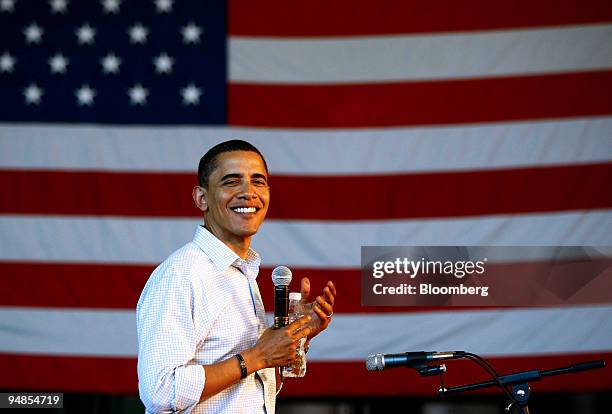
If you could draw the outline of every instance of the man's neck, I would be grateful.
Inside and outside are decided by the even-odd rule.
[[[237,238],[229,240],[225,240],[223,237],[208,226],[204,223],[204,227],[213,235],[227,246],[242,259],[246,259],[250,247],[251,237],[241,238]]]
[[[225,241],[222,241],[241,258],[246,260],[250,246],[250,237],[248,241],[242,241],[242,243],[233,243]]]

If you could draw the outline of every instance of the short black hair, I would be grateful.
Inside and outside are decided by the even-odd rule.
[[[217,160],[218,155],[226,152],[241,151],[248,151],[257,153],[262,159],[267,173],[268,173],[268,169],[266,161],[263,155],[255,146],[248,142],[243,140],[234,139],[220,143],[214,146],[205,153],[200,160],[198,168],[198,183],[200,187],[208,188],[208,181],[210,176],[217,166],[218,165]]]

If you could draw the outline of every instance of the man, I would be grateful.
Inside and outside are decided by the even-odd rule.
[[[270,198],[267,166],[261,152],[246,141],[231,140],[214,146],[201,158],[198,170],[199,185],[192,190],[193,201],[203,213],[204,225],[197,228],[193,241],[173,253],[153,272],[142,293],[137,306],[139,393],[148,413],[184,412],[188,413],[233,412],[274,413],[278,368],[294,362],[298,340],[306,336],[308,342],[330,324],[336,290],[332,282],[328,282],[321,295],[313,302],[311,315],[302,318],[282,329],[269,329],[256,279],[260,263],[259,255],[250,248],[251,239],[265,218]],[[302,297],[306,299],[310,290],[310,281],[304,277],[301,282]]]

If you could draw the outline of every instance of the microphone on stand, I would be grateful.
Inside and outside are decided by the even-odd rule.
[[[368,356],[366,363],[366,369],[370,371],[381,370],[399,367],[414,367],[434,361],[439,360],[460,358],[464,356],[465,352],[461,351],[433,352],[428,352],[422,351],[420,352],[409,352],[398,354],[377,354]]]
[[[274,299],[275,306],[274,307],[274,329],[278,329],[287,325],[289,319],[288,315],[289,295],[289,285],[292,279],[292,274],[289,268],[282,266],[277,266],[272,272],[272,281],[275,286]]]

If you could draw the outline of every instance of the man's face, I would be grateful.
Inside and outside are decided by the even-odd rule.
[[[256,233],[264,219],[267,212],[269,201],[269,190],[267,173],[262,159],[257,153],[249,151],[234,151],[218,154],[217,159],[217,166],[210,176],[205,194],[206,204],[204,219],[207,227],[214,235],[227,244],[243,243]]]

